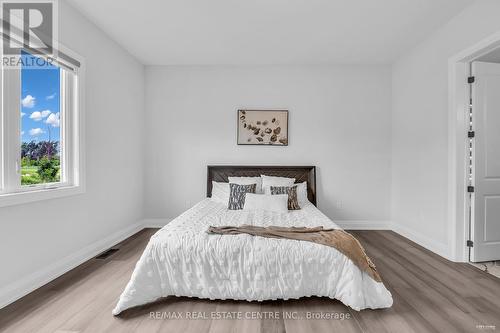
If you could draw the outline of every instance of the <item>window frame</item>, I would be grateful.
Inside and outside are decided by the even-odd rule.
[[[80,63],[80,67],[75,69],[70,76],[67,70],[61,70],[61,90],[64,89],[64,95],[71,94],[71,98],[64,98],[61,102],[61,137],[60,141],[62,146],[61,165],[65,170],[61,170],[62,182],[20,186],[21,153],[20,126],[11,126],[7,128],[6,124],[20,121],[20,103],[21,98],[20,85],[20,76],[17,70],[1,68],[0,115],[0,207],[15,205],[81,194],[85,192],[85,158],[84,137],[85,129],[84,125],[85,95],[85,59],[75,52],[59,43],[57,49]],[[19,110],[17,115],[2,111],[8,107]],[[12,92],[12,87],[18,85],[18,92]],[[15,184],[14,179],[18,179],[20,184]],[[10,97],[5,99],[6,91]],[[3,105],[9,102],[13,105]],[[10,83],[3,86],[6,81]],[[72,85],[68,82],[72,79]]]

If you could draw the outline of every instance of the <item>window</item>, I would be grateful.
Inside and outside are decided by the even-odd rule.
[[[81,165],[81,132],[80,95],[81,73],[80,62],[60,52],[58,58],[49,58],[23,50],[19,56],[19,66],[7,68],[2,64],[2,92],[0,126],[1,133],[0,138],[0,206],[61,196],[82,192]]]

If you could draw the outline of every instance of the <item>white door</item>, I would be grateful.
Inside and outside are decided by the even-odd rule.
[[[474,168],[474,185],[471,236],[474,244],[471,250],[471,261],[476,262],[496,260],[500,260],[500,64],[479,62],[472,62],[472,72],[474,79],[472,86],[472,110],[474,129],[474,148],[473,152]]]

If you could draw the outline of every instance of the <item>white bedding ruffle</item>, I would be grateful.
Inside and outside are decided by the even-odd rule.
[[[115,316],[126,309],[151,302],[161,297],[172,295],[216,299],[230,299],[255,301],[296,298],[307,296],[324,296],[337,299],[354,310],[384,308],[392,306],[392,296],[383,284],[375,281],[367,274],[355,266],[350,259],[333,248],[305,241],[266,238],[247,235],[217,235],[205,233],[209,226],[238,225],[246,224],[264,226],[295,226],[339,228],[313,205],[309,203],[299,210],[286,213],[235,211],[230,211],[222,204],[210,199],[205,199],[175,219],[152,236],[115,308],[112,312]]]

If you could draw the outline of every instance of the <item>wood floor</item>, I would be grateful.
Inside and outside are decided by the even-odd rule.
[[[104,260],[92,259],[47,285],[30,294],[0,311],[0,331],[5,332],[161,332],[384,332],[477,332],[500,330],[500,280],[467,264],[451,263],[390,231],[359,231],[353,232],[367,249],[394,298],[393,308],[382,310],[366,310],[359,312],[351,310],[339,302],[326,298],[306,298],[298,300],[262,302],[212,301],[170,297],[156,303],[127,311],[119,317],[112,317],[111,312],[149,238],[157,230],[145,229],[117,246],[121,249]],[[240,312],[245,316],[256,315],[265,317],[261,319],[173,319],[151,318],[151,312],[159,312],[162,316],[176,312],[183,316],[189,313],[210,316],[213,311],[217,313]],[[307,311],[317,314],[344,316],[345,320],[335,319],[306,319]],[[270,318],[270,313],[279,312],[278,318]]]

